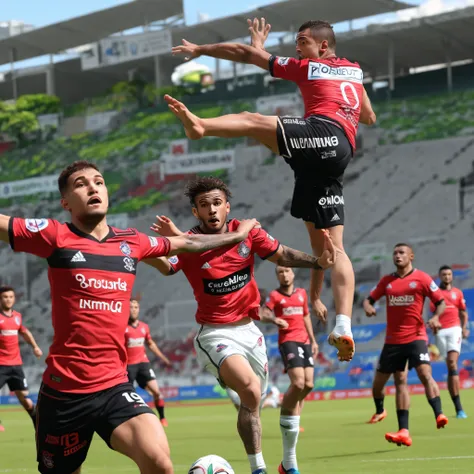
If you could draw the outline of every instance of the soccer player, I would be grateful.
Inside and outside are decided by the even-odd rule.
[[[36,408],[31,399],[27,397],[28,393],[28,388],[27,381],[22,366],[22,361],[19,344],[18,334],[21,334],[24,340],[32,347],[34,355],[39,359],[43,355],[42,351],[37,344],[32,334],[22,323],[22,315],[13,309],[16,300],[14,288],[8,286],[0,287],[0,303],[1,307],[0,318],[0,391],[6,383],[10,391],[14,392],[20,403],[27,412],[31,418],[35,427],[36,425]],[[0,430],[4,430],[0,424]]]
[[[189,235],[166,238],[149,237],[134,229],[120,230],[107,225],[106,216],[109,200],[104,178],[95,165],[86,161],[77,161],[61,171],[58,181],[62,207],[71,214],[71,223],[63,224],[51,219],[27,219],[0,215],[0,239],[9,243],[14,251],[31,253],[47,260],[52,302],[52,321],[54,332],[37,404],[37,450],[39,471],[44,474],[78,474],[87,455],[94,432],[98,433],[111,448],[131,458],[137,465],[142,474],[173,474],[173,469],[167,440],[160,422],[129,382],[126,369],[127,359],[124,335],[128,320],[130,300],[138,262],[144,259],[186,252],[199,252],[245,240],[257,221],[244,221],[230,233],[223,235]]]
[[[127,369],[130,383],[133,384],[136,380],[139,387],[145,390],[152,395],[161,423],[165,427],[169,426],[164,414],[164,400],[160,392],[156,377],[146,353],[145,346],[145,341],[153,354],[160,359],[167,365],[171,365],[169,360],[161,351],[150,335],[149,325],[139,320],[140,305],[137,299],[132,299],[130,303],[130,315],[128,325],[125,331],[125,341],[127,349],[127,354],[128,362]]]
[[[290,379],[290,385],[284,396],[281,407],[280,426],[283,444],[283,460],[279,468],[280,474],[287,472],[292,469],[297,470],[296,446],[300,429],[300,417],[305,397],[311,392],[314,386],[314,360],[318,352],[318,346],[315,339],[310,315],[308,307],[307,292],[302,288],[295,288],[294,283],[295,276],[292,269],[284,266],[276,266],[276,273],[280,286],[269,294],[261,313],[261,319],[265,322],[274,322],[279,328],[279,347],[283,362]],[[282,320],[286,325],[280,324]]]
[[[469,338],[468,319],[468,315],[464,298],[462,291],[452,286],[453,276],[452,268],[446,265],[440,268],[438,273],[440,280],[440,289],[447,307],[439,317],[441,327],[436,334],[436,344],[442,356],[446,361],[448,372],[448,388],[456,410],[457,418],[468,418],[462,407],[460,399],[460,384],[458,372],[458,361],[461,350],[462,338]],[[430,309],[433,313],[436,309],[432,304]]]
[[[182,255],[168,259],[155,259],[149,262],[165,275],[172,275],[182,270],[192,287],[198,306],[195,320],[201,325],[195,340],[195,348],[201,364],[214,375],[223,387],[229,387],[237,393],[241,401],[238,417],[237,427],[247,453],[252,474],[267,474],[261,446],[260,402],[268,387],[268,362],[264,337],[252,320],[259,320],[260,296],[254,276],[254,266],[255,254],[261,258],[282,266],[300,267],[322,269],[333,265],[337,253],[327,232],[322,255],[318,258],[284,246],[262,229],[257,227],[250,232],[248,238],[239,244],[201,254],[192,259]],[[227,220],[231,209],[230,202],[231,193],[226,184],[219,179],[211,177],[201,177],[188,183],[185,193],[191,203],[193,215],[200,223],[187,234],[225,235],[240,225],[237,219]],[[151,228],[162,235],[183,235],[170,219],[161,216]],[[293,474],[297,474],[298,470],[289,470]]]
[[[273,56],[263,48],[269,29],[263,20],[250,23],[252,46],[234,43],[198,45],[183,40],[183,45],[172,48],[173,54],[185,54],[188,60],[204,55],[259,66],[275,77],[295,82],[300,89],[305,105],[304,117],[278,117],[246,112],[207,119],[200,118],[193,114],[180,102],[169,96],[164,96],[171,110],[183,124],[189,139],[199,139],[205,136],[234,137],[251,137],[284,158],[294,172],[295,182],[291,212],[292,216],[305,222],[314,255],[320,255],[325,241],[323,229],[328,229],[335,246],[341,253],[331,273],[331,284],[336,308],[336,325],[329,337],[329,342],[337,347],[339,360],[351,360],[355,349],[351,328],[351,322],[355,280],[351,262],[344,250],[343,241],[344,217],[343,174],[355,151],[358,122],[370,125],[375,123],[376,118],[363,85],[363,72],[359,65],[336,56],[336,40],[332,25],[322,21],[309,21],[302,24],[296,38],[296,49],[299,59]],[[317,316],[325,322],[328,310],[321,300],[324,272],[312,272],[310,299]]]
[[[396,272],[384,276],[363,303],[364,309],[368,317],[376,316],[375,302],[384,296],[386,300],[387,322],[385,343],[379,361],[373,383],[373,395],[376,411],[369,423],[375,423],[384,419],[386,415],[384,408],[384,387],[393,373],[396,390],[396,402],[399,431],[395,433],[386,433],[385,437],[388,442],[409,446],[413,443],[408,431],[409,408],[410,399],[407,382],[408,370],[414,368],[425,389],[426,396],[434,412],[438,429],[444,427],[448,422],[448,418],[443,414],[438,386],[433,377],[427,343],[428,339],[423,316],[423,306],[425,298],[429,298],[436,308],[434,315],[427,323],[436,332],[439,328],[439,317],[445,309],[443,295],[433,280],[425,273],[413,267],[414,253],[411,246],[405,243],[395,244],[393,252],[393,262],[396,268]]]

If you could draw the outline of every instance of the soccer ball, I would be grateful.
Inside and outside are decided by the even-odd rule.
[[[227,461],[221,457],[214,455],[209,455],[202,457],[195,461],[188,472],[188,474],[235,474],[233,469]]]

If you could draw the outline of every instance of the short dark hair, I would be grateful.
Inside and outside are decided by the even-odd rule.
[[[313,38],[320,40],[327,40],[329,48],[333,50],[336,48],[336,37],[334,32],[333,27],[329,22],[320,20],[311,20],[306,22],[301,25],[298,31],[301,32],[310,28]]]
[[[69,177],[76,172],[86,169],[91,168],[99,172],[101,172],[95,164],[85,160],[80,160],[74,162],[63,169],[58,179],[58,187],[62,197],[67,188],[68,182]]]
[[[184,194],[189,198],[191,205],[195,206],[195,198],[200,194],[208,192],[215,190],[219,190],[223,192],[226,196],[228,202],[232,196],[232,195],[229,189],[225,183],[221,179],[211,176],[205,177],[198,177],[188,182],[186,186]]]
[[[130,303],[135,302],[140,305],[140,301],[136,298],[131,298],[130,301]]]
[[[401,243],[398,243],[394,245],[394,249],[398,247],[408,247],[413,253],[413,248],[410,244],[403,242],[399,242]]]
[[[15,292],[14,288],[11,286],[0,286],[0,295],[2,295],[4,293],[11,291]]]
[[[439,275],[442,271],[446,270],[448,270],[452,271],[452,268],[448,265],[444,265],[439,268],[438,273]]]

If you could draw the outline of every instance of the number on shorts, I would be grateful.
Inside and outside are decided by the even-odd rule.
[[[313,357],[309,357],[309,359],[308,359],[311,366],[315,365],[314,364],[314,360]]]
[[[28,387],[27,380],[25,377],[23,380],[24,387],[27,388]]]
[[[345,81],[341,83],[340,87],[342,96],[344,100],[353,110],[357,110],[360,104],[356,89],[354,85],[350,82]],[[347,87],[348,88],[349,88],[353,95],[355,100],[355,104],[353,106],[351,102],[351,101],[346,92]]]
[[[151,377],[156,378],[154,371],[151,367],[149,370],[149,372]]]
[[[304,359],[304,349],[302,347],[298,347],[298,351],[299,357]]]
[[[423,353],[419,355],[420,359],[420,361],[424,361],[429,362],[430,360],[430,358],[429,353]]]
[[[121,395],[130,403],[134,403],[136,402],[146,405],[145,401],[143,399],[140,395],[135,392],[125,392]]]

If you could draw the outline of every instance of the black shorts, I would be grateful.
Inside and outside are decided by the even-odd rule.
[[[349,141],[341,126],[327,118],[320,116],[311,116],[306,119],[299,117],[278,117],[277,136],[279,151],[295,173],[295,185],[291,209],[291,216],[314,223],[316,228],[326,228],[344,224],[343,174],[353,155],[353,151]]]
[[[138,386],[144,390],[149,381],[157,379],[149,361],[144,363],[132,364],[127,366],[128,374],[130,383],[133,385],[134,381],[137,381]]]
[[[25,375],[22,366],[18,365],[19,366],[0,366],[0,390],[7,383],[10,391],[27,391],[28,387]]]
[[[311,344],[306,344],[292,341],[288,341],[279,346],[280,353],[285,367],[285,371],[291,369],[300,367],[305,368],[310,367],[314,367],[314,361],[312,353]]]
[[[377,371],[388,374],[389,373],[394,373],[398,371],[404,371],[408,361],[408,366],[409,370],[417,367],[422,364],[430,364],[430,358],[427,343],[423,340],[418,340],[405,344],[384,344],[379,360]]]
[[[73,394],[56,391],[43,384],[40,389],[37,407],[37,457],[39,473],[48,474],[70,474],[80,467],[85,460],[95,431],[111,448],[110,441],[111,435],[115,428],[132,418],[143,413],[153,413],[152,411],[129,383],[124,383],[102,391],[89,394]]]

